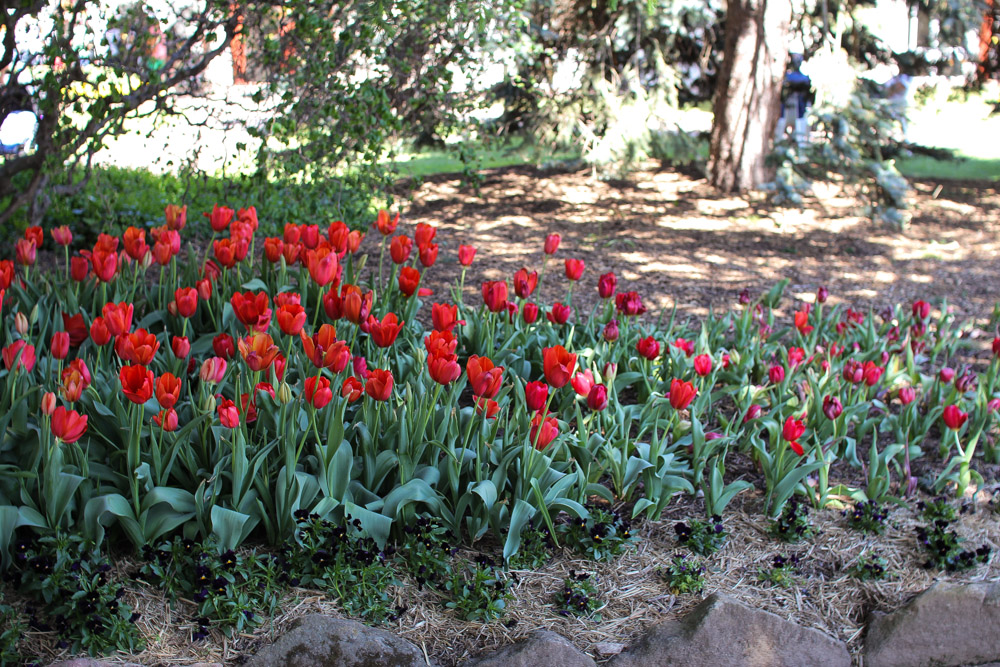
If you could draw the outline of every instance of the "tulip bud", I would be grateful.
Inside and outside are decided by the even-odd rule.
[[[817,291],[817,295],[816,299],[817,303],[825,303],[828,298],[829,294],[828,289],[824,286],[820,286]]]
[[[615,319],[613,319],[604,326],[603,336],[606,342],[615,342],[620,337],[619,322]]]
[[[537,320],[539,313],[539,307],[534,302],[528,302],[523,305],[522,314],[523,318],[526,324],[532,324]]]
[[[768,375],[769,379],[772,384],[777,384],[783,381],[785,377],[785,371],[783,366],[778,365],[774,365],[769,368]]]
[[[899,399],[903,405],[907,405],[914,401],[916,396],[916,390],[912,387],[908,386],[900,388],[899,393]]]
[[[23,312],[18,311],[14,317],[15,329],[22,337],[27,335],[29,327],[28,320]]]
[[[940,381],[944,383],[949,383],[953,381],[955,375],[955,371],[949,367],[944,367],[940,370],[939,375]]]
[[[602,384],[595,384],[590,390],[587,397],[587,403],[591,410],[598,411],[602,411],[608,406],[608,394],[607,387]]]
[[[843,411],[843,407],[842,403],[838,397],[825,396],[823,402],[822,410],[825,416],[832,421],[841,415]]]
[[[50,351],[53,357],[58,360],[62,360],[65,359],[69,351],[70,341],[69,334],[64,331],[60,331],[53,334],[50,345]]]
[[[993,353],[996,357],[1000,358],[1000,337],[996,337],[992,343],[992,349]]]
[[[539,381],[535,381],[527,384],[525,388],[525,396],[527,407],[532,411],[540,411],[544,406],[548,397],[549,387],[546,383]]]
[[[550,255],[554,254],[558,248],[562,237],[558,234],[551,234],[546,237],[544,245],[544,250],[545,254]]]
[[[613,383],[617,376],[618,364],[614,362],[609,362],[605,364],[602,374],[602,378],[606,384],[613,384]]]
[[[738,303],[742,305],[749,305],[751,301],[751,297],[748,288],[744,288],[738,295]]]
[[[51,392],[47,392],[43,397],[41,403],[41,410],[46,416],[50,416],[54,413],[56,406],[56,395]]]
[[[217,403],[216,399],[214,395],[209,394],[203,399],[201,407],[204,413],[214,413],[216,409]]]
[[[293,400],[293,395],[290,387],[286,382],[282,381],[280,384],[276,395],[277,401],[280,405],[286,405]]]
[[[758,404],[751,404],[747,410],[743,418],[744,423],[758,418],[761,414],[762,410],[762,406]]]

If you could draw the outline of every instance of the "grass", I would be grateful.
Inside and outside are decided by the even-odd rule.
[[[540,161],[541,155],[539,148],[529,144],[518,136],[509,140],[486,146],[479,146],[470,154],[468,168],[461,158],[463,149],[457,146],[452,149],[415,149],[397,154],[390,160],[395,172],[401,177],[420,178],[436,174],[465,172],[467,168],[472,170],[487,169],[534,163]],[[548,157],[545,162],[572,160],[579,158],[579,151],[560,151]]]

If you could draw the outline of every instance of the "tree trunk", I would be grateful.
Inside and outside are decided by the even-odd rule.
[[[789,53],[788,43],[791,15],[791,0],[729,0],[726,24],[724,59],[716,92],[708,169],[710,183],[723,192],[740,192],[755,188],[770,179],[764,164],[781,110],[780,93]]]

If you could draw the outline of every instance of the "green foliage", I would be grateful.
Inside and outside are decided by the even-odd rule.
[[[0,665],[19,664],[20,658],[18,651],[18,646],[23,635],[27,628],[17,610],[11,606],[4,603],[3,594],[0,590]]]
[[[499,568],[487,558],[479,558],[476,563],[454,568],[445,586],[451,598],[446,604],[447,607],[456,611],[464,620],[471,621],[490,622],[501,617],[506,613],[507,603],[512,597],[510,590],[510,580],[505,577]]]
[[[685,555],[673,556],[671,561],[662,572],[665,581],[673,594],[678,595],[701,592],[704,587],[704,581],[705,568],[700,562]]]
[[[508,565],[512,569],[534,570],[544,565],[551,557],[551,549],[554,545],[547,527],[543,526],[539,528],[531,527],[522,532],[520,547],[517,553],[508,560]]]
[[[847,517],[849,528],[863,532],[877,534],[883,534],[888,526],[889,511],[885,507],[876,501],[871,500],[867,501],[860,501],[852,508],[843,510],[843,515]]]
[[[396,551],[397,557],[417,583],[419,589],[426,585],[437,587],[443,584],[451,570],[451,564],[457,550],[454,546],[455,538],[443,525],[427,517],[419,517],[403,528],[404,536]]]
[[[785,505],[784,509],[779,517],[771,523],[770,530],[771,534],[778,539],[785,542],[795,542],[812,537],[815,532],[809,516],[809,507],[803,502],[794,499]]]
[[[631,530],[631,522],[615,511],[594,505],[588,505],[589,518],[578,518],[557,527],[562,542],[594,561],[610,561],[626,551],[639,541],[639,537]]]
[[[564,578],[563,587],[555,596],[555,601],[561,614],[566,616],[573,615],[591,618],[596,621],[601,621],[601,615],[596,611],[604,605],[593,582],[591,575],[587,573],[577,573],[571,569],[569,577]]]
[[[927,526],[921,526],[916,529],[917,540],[928,554],[928,559],[924,566],[929,569],[945,570],[951,572],[966,570],[988,561],[991,553],[991,547],[985,544],[973,550],[962,549],[961,545],[964,541],[955,531],[949,528],[950,522],[943,519],[937,519]]]
[[[948,522],[954,521],[957,517],[958,513],[954,505],[950,502],[948,498],[942,496],[927,500],[920,500],[917,505],[922,517],[929,522],[934,522],[941,520]]]
[[[707,556],[717,552],[726,542],[728,534],[725,530],[720,516],[714,516],[708,521],[695,519],[688,522],[678,522],[673,526],[678,542],[698,555]]]
[[[877,580],[883,580],[888,574],[888,561],[875,550],[860,554],[847,570],[850,576],[862,581]]]
[[[797,582],[796,575],[798,571],[798,558],[795,554],[790,557],[782,555],[775,555],[772,561],[771,567],[758,569],[758,579],[761,583],[765,583],[782,588],[787,588],[793,585]]]

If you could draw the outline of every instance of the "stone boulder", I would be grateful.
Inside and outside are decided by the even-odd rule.
[[[910,667],[975,665],[1000,661],[1000,583],[979,583],[957,584],[940,582],[933,585],[900,609],[890,614],[874,613],[869,620],[864,649],[864,662],[867,667],[881,667],[904,666]]]
[[[815,629],[801,627],[769,612],[750,608],[725,595],[713,593],[682,619],[665,621],[653,626],[629,648],[608,663],[614,667],[716,667],[720,665],[737,667],[850,667],[851,659],[845,644]]]
[[[492,653],[464,662],[463,667],[596,667],[594,660],[574,647],[570,642],[558,634],[548,631],[537,631],[524,640],[502,648]]]
[[[248,667],[421,667],[427,664],[421,651],[411,643],[383,630],[369,627],[355,621],[336,619],[317,614],[305,616],[275,642],[261,650],[247,663]]]

